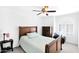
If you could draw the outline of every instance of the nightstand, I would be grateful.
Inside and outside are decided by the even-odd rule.
[[[9,39],[11,40],[6,40],[0,41],[1,49],[1,53],[7,52],[7,51],[11,49],[13,52],[13,39]],[[8,43],[10,42],[10,46],[6,47],[3,47],[3,44]]]
[[[66,40],[66,37],[64,36],[62,37],[61,38],[61,44],[64,44]]]

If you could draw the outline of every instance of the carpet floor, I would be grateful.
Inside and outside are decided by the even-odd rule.
[[[75,45],[67,43],[65,43],[64,45],[63,43],[63,48],[61,52],[59,53],[79,53],[79,48]],[[14,51],[9,51],[6,53],[24,53],[23,49],[19,47],[15,48],[14,47]]]

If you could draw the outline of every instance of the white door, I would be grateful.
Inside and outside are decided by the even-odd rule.
[[[66,36],[66,42],[73,43],[73,44],[77,44],[78,39],[77,38],[77,26],[74,24],[59,24],[59,32],[64,36]]]

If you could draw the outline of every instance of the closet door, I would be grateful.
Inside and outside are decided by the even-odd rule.
[[[59,33],[64,36],[66,36],[66,42],[68,42],[73,44],[77,44],[77,29],[76,31],[77,27],[75,24],[59,24]]]
[[[66,29],[65,24],[59,24],[59,34],[62,35],[66,35]]]
[[[66,24],[66,41],[72,43],[73,43],[74,38],[74,34],[73,31],[74,33],[73,28],[73,24]]]

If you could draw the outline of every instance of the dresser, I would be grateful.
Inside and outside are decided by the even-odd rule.
[[[42,34],[43,36],[52,37],[53,29],[53,27],[49,26],[42,26]]]

